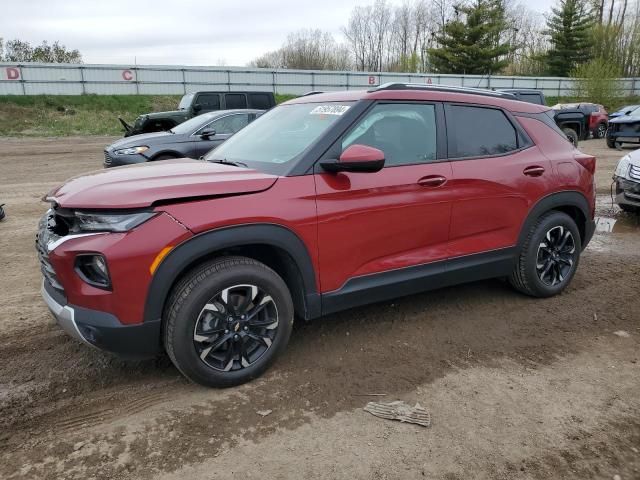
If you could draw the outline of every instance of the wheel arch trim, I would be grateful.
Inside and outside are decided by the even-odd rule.
[[[158,157],[162,156],[163,155],[170,155],[174,158],[187,158],[184,153],[181,153],[175,150],[169,149],[164,149],[166,150],[161,150],[157,152],[151,157],[148,159],[151,161],[156,161]]]
[[[200,259],[229,248],[251,245],[265,245],[281,249],[290,255],[299,271],[302,281],[308,317],[313,318],[320,315],[320,297],[318,291],[315,271],[311,257],[305,244],[298,235],[288,228],[277,224],[263,224],[245,224],[211,230],[193,236],[176,247],[164,258],[157,268],[150,283],[145,302],[144,322],[161,319],[166,301],[177,278]]]
[[[563,191],[550,194],[540,199],[531,207],[525,220],[522,225],[518,238],[518,247],[523,247],[530,229],[541,216],[546,213],[553,210],[558,210],[564,207],[570,207],[579,208],[585,219],[585,226],[577,225],[581,232],[582,248],[584,248],[591,238],[587,224],[591,218],[589,203],[584,194],[578,191]]]

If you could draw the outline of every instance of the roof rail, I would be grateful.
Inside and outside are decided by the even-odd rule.
[[[308,92],[303,94],[302,97],[314,95],[319,94],[326,93],[322,91],[310,91]]]
[[[411,83],[406,83],[394,82],[392,83],[386,83],[367,91],[372,92],[387,90],[410,90],[414,89],[419,90],[427,90],[444,92],[473,94],[493,97],[510,98],[514,98],[513,94],[505,92],[493,91],[480,88],[451,86],[445,85],[435,85]]]

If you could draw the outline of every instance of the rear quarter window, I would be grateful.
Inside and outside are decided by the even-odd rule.
[[[453,105],[448,105],[446,109],[447,121],[447,132],[450,158],[458,158],[492,156],[504,154],[519,149],[519,135],[517,130],[501,109],[484,107]]]

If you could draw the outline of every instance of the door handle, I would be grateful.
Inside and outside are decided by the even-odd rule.
[[[445,177],[438,175],[433,175],[427,176],[420,178],[417,183],[421,186],[426,187],[437,187],[441,186],[445,184],[447,180]]]
[[[523,174],[528,176],[537,177],[541,176],[545,171],[544,167],[538,166],[528,166],[530,167],[526,167],[523,171]]]

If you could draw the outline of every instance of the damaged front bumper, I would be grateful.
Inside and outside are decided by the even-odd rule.
[[[617,176],[613,177],[615,184],[615,193],[616,203],[619,205],[625,205],[635,207],[640,209],[640,181],[636,181]]]

